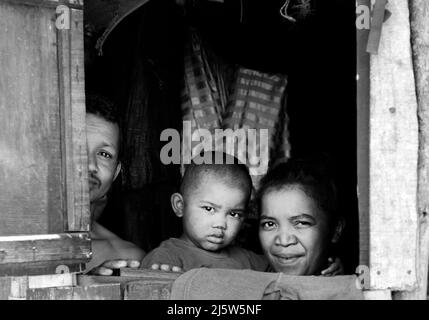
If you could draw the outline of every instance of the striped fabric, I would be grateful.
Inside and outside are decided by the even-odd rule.
[[[207,129],[212,133],[217,129],[268,129],[268,143],[269,157],[273,160],[273,158],[288,158],[290,154],[290,149],[288,127],[288,118],[286,113],[285,96],[287,81],[287,76],[269,74],[240,67],[236,73],[230,95],[226,88],[222,69],[218,67],[219,61],[209,58],[210,51],[201,44],[201,40],[196,33],[191,32],[185,56],[185,78],[182,94],[182,112],[184,121],[192,121],[192,133],[196,129]],[[256,155],[260,155],[261,148],[266,146],[262,145],[258,130],[256,130]],[[256,188],[263,173],[251,176]],[[255,150],[247,149],[247,156],[254,154]],[[199,143],[193,142],[192,148]]]
[[[283,75],[274,75],[239,67],[233,91],[230,97],[225,117],[223,121],[223,127],[235,130],[240,128],[263,129],[267,129],[269,134],[268,147],[270,158],[272,159],[274,155],[287,158],[290,156],[289,134],[287,129],[288,119],[285,108],[284,98],[287,82],[287,77]],[[259,155],[262,148],[267,146],[261,144],[266,143],[262,138],[261,140],[257,129],[257,137],[256,154]],[[261,175],[253,175],[252,178],[255,186],[258,185]],[[254,150],[247,149],[249,154],[253,154]]]

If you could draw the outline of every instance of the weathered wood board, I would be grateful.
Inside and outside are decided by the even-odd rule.
[[[2,264],[25,263],[48,261],[63,261],[72,260],[76,262],[88,262],[91,256],[91,243],[88,233],[76,233],[74,234],[53,234],[33,236],[10,236],[0,237],[0,267]]]
[[[0,130],[0,235],[63,233],[63,197],[61,185],[61,149],[59,97],[55,18],[55,10],[40,7],[36,10],[30,6],[17,6],[1,1],[0,6],[0,71]]]
[[[60,2],[49,0],[9,0],[0,2],[0,115],[0,206],[0,236],[14,235],[60,233],[67,231],[89,231],[89,217],[85,129],[84,59],[83,36],[83,1]],[[70,23],[63,28],[58,27],[56,7],[65,3],[70,7],[66,10]]]
[[[412,289],[416,284],[417,224],[417,171],[418,137],[417,106],[410,43],[410,32],[408,0],[395,0],[388,3],[387,8],[393,14],[384,24],[379,47],[378,54],[371,56],[370,67],[370,163],[369,232],[370,250],[369,254],[370,268],[370,289],[389,290],[401,290]]]
[[[369,266],[369,55],[366,50],[369,32],[369,24],[365,25],[365,21],[361,21],[366,13],[365,10],[369,11],[370,5],[370,0],[358,0],[357,3],[357,57],[357,96],[357,149],[358,185],[359,217],[359,244],[360,254],[359,261],[360,265],[364,265]]]

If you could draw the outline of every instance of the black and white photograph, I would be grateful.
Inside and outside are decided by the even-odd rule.
[[[429,219],[429,0],[0,0],[0,300],[138,300],[163,319],[222,318],[241,316],[252,319],[278,316],[283,304],[266,300],[428,300]]]

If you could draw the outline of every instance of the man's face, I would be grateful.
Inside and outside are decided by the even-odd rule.
[[[262,248],[272,267],[278,272],[282,272],[289,275],[314,275],[320,271],[327,259],[327,251],[330,241],[328,222],[325,213],[317,208],[312,198],[308,197],[298,186],[293,188],[276,191],[269,191],[263,196],[261,206],[261,214],[259,231],[259,235]]]
[[[210,251],[217,251],[231,244],[238,232],[243,221],[248,198],[248,194],[243,190],[238,187],[234,187],[224,183],[221,179],[215,176],[209,176],[202,179],[198,187],[194,190],[184,199],[183,218],[183,225],[184,233],[182,238],[200,248]]]
[[[88,156],[89,190],[90,202],[96,201],[104,197],[110,188],[112,183],[117,176],[120,170],[120,163],[118,162],[119,140],[119,129],[118,125],[105,120],[101,117],[93,114],[87,113],[86,118],[87,146]]]

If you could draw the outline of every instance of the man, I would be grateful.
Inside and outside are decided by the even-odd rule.
[[[105,275],[111,275],[114,269],[125,267],[138,267],[145,254],[145,252],[132,243],[124,240],[102,226],[97,221],[101,215],[107,203],[107,194],[113,182],[117,177],[121,169],[120,157],[121,141],[121,136],[118,119],[114,105],[106,99],[97,95],[88,95],[86,101],[86,106],[87,110],[86,117],[87,147],[88,158],[89,190],[91,217],[91,229],[90,234],[92,241],[92,260],[86,265],[86,270],[96,274]]]

